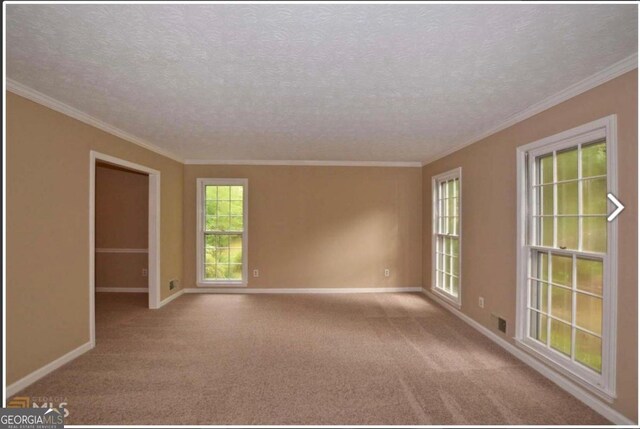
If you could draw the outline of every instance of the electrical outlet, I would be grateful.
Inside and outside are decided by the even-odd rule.
[[[259,277],[259,271],[258,269],[254,269],[253,272],[253,277],[257,277],[255,278]]]
[[[143,277],[147,277],[148,275],[148,270],[145,268],[143,268],[142,271],[142,275]]]
[[[484,308],[484,299],[483,297],[479,297],[478,300],[478,304],[480,308]]]
[[[388,268],[384,270],[384,275],[385,277],[389,277],[390,275],[390,271]]]

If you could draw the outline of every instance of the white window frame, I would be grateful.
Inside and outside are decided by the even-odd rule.
[[[445,302],[457,308],[461,308],[462,302],[462,253],[463,255],[462,244],[462,167],[456,168],[432,177],[432,250],[431,291]],[[458,259],[459,263],[458,272],[458,296],[455,297],[436,287],[437,277],[437,246],[439,211],[438,197],[439,195],[439,184],[452,179],[458,179],[459,188],[458,193]]]
[[[196,228],[197,240],[196,260],[197,278],[197,287],[246,287],[248,283],[248,179],[235,179],[197,178],[197,224]],[[242,259],[243,263],[241,280],[208,280],[204,278],[204,259],[205,255],[204,248],[204,230],[205,208],[204,204],[205,198],[205,190],[207,185],[218,186],[243,186],[243,210]]]
[[[531,250],[543,247],[531,245],[533,230],[529,223],[533,201],[529,191],[529,186],[535,173],[534,161],[536,157],[566,148],[605,139],[607,154],[607,193],[617,194],[617,115],[611,115],[517,148],[517,229],[517,296],[516,319],[516,344],[570,379],[608,402],[612,402],[616,396],[616,343],[617,321],[617,258],[618,240],[617,221],[607,222],[607,254],[598,254],[603,261],[602,350],[602,365],[600,374],[581,365],[565,355],[550,348],[529,337],[528,296],[528,281],[530,266]],[[560,248],[547,248],[557,254],[564,253]],[[568,253],[588,256],[590,252],[578,252],[572,251]],[[611,211],[613,207],[612,203],[607,201],[607,212]]]

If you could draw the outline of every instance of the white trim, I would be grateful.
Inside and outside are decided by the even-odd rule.
[[[185,289],[181,289],[170,296],[161,301],[159,307],[160,308],[171,302],[181,296],[182,296],[185,291],[183,290]]]
[[[607,158],[607,191],[617,195],[617,137],[616,132],[617,124],[616,115],[611,115],[516,148],[517,174],[517,248],[516,329],[515,339],[522,349],[544,362],[607,401],[612,402],[616,396],[616,360],[617,342],[616,338],[617,320],[617,221],[607,222],[607,252],[598,256],[603,262],[604,268],[603,279],[602,360],[601,373],[599,374],[584,367],[530,338],[528,333],[527,288],[529,274],[529,262],[531,249],[537,247],[530,242],[531,232],[528,228],[529,208],[529,186],[526,179],[533,177],[533,162],[536,157],[543,154],[586,143],[602,138],[606,138]],[[564,253],[554,248],[549,248],[551,252]],[[612,207],[609,202],[608,210]]]
[[[422,162],[422,166],[424,166],[449,155],[494,134],[559,104],[620,76],[638,67],[638,54],[636,53],[570,86],[559,92],[548,97],[509,117],[497,125],[441,153]]]
[[[135,163],[91,150],[90,155],[89,201],[89,283],[90,329],[90,340],[95,343],[95,255],[96,251],[95,244],[95,192],[96,162],[99,161],[123,167],[149,175],[148,250],[148,287],[149,309],[159,308],[160,302],[160,195],[160,171]]]
[[[458,308],[462,307],[462,223],[462,167],[458,167],[431,177],[432,178],[432,229],[431,234],[432,238],[431,259],[432,272],[431,273],[431,290],[448,303]],[[458,260],[459,264],[458,271],[458,298],[448,294],[444,290],[440,290],[436,287],[437,277],[437,257],[436,253],[438,225],[435,223],[439,220],[438,216],[440,215],[438,206],[439,196],[439,183],[457,178],[459,187],[457,196],[458,200]]]
[[[364,161],[325,161],[303,160],[209,160],[187,159],[183,164],[190,165],[247,165],[270,166],[333,166],[356,167],[421,167],[424,165],[420,162],[408,162]]]
[[[6,78],[6,90],[66,115],[120,138],[158,154],[176,161],[183,163],[183,158],[148,141],[107,123],[80,110],[31,88],[12,79]]]
[[[228,289],[218,288],[208,288],[199,287],[195,288],[189,288],[183,289],[185,293],[201,293],[224,294],[349,294],[372,293],[389,293],[412,292],[422,292],[422,287],[402,287],[358,288],[232,288]]]
[[[125,248],[95,248],[95,252],[98,253],[148,253],[148,249]]]
[[[448,305],[444,305],[440,299],[428,290],[423,289],[423,293],[429,298],[445,309],[453,314],[491,340],[521,361],[551,381],[595,411],[615,424],[622,425],[635,425],[636,423],[614,409],[594,395],[582,389],[582,388],[522,350],[517,347],[460,311]]]
[[[198,178],[196,181],[197,194],[196,221],[197,246],[196,253],[196,275],[197,279],[196,284],[199,287],[246,287],[248,283],[248,240],[249,234],[248,215],[249,211],[248,204],[249,198],[248,179],[228,178]],[[239,185],[243,187],[243,220],[242,241],[242,279],[237,281],[231,280],[205,280],[203,276],[204,270],[204,242],[203,238],[204,232],[204,210],[205,210],[203,197],[207,185]]]
[[[6,387],[6,393],[5,400],[19,392],[62,366],[90,350],[96,346],[94,342],[90,341],[71,351],[49,363],[31,373],[10,385]]]
[[[146,288],[140,288],[136,287],[132,288],[126,287],[95,287],[96,292],[119,293],[148,293],[150,289]]]

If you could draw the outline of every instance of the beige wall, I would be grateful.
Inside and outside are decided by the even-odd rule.
[[[7,258],[7,384],[12,383],[89,341],[89,150],[94,150],[159,170],[161,175],[161,298],[169,297],[168,280],[182,277],[182,207],[183,165],[9,92],[6,94],[7,152]]]
[[[95,221],[95,249],[148,249],[148,214],[149,176],[107,164],[99,163],[96,168]],[[112,288],[148,288],[148,275],[144,276],[141,270],[148,269],[148,253],[106,253],[97,251],[95,257],[95,288],[107,287]]]
[[[186,165],[184,188],[184,287],[196,287],[196,178],[247,178],[249,199],[249,281],[248,286],[258,288],[413,287],[421,285],[421,168],[327,167],[297,166],[214,166]],[[250,274],[253,269],[260,269],[260,278],[253,278]],[[392,270],[389,278],[384,277],[384,268]]]
[[[637,315],[637,263],[638,259],[637,246],[637,170],[638,148],[637,121],[637,70],[628,73],[428,165],[423,168],[423,228],[424,232],[423,285],[429,289],[431,282],[431,204],[431,177],[456,167],[462,167],[462,312],[497,332],[491,321],[491,312],[505,317],[509,326],[506,337],[510,342],[515,333],[516,285],[516,147],[614,113],[618,115],[619,198],[627,207],[619,217],[619,292],[617,386],[618,398],[612,406],[632,420],[637,420],[637,352],[638,348]],[[485,297],[484,309],[477,306],[479,296]]]

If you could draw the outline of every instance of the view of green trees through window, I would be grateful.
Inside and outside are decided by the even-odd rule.
[[[459,210],[460,204],[460,182],[458,176],[439,182],[436,189],[437,194],[436,227],[435,255],[436,259],[435,270],[435,288],[455,298],[459,297],[460,283],[460,274],[459,270],[460,262],[459,246],[460,236],[460,214]]]
[[[529,286],[529,335],[552,349],[597,372],[602,371],[602,323],[604,255],[607,250],[607,167],[606,146],[604,140],[547,154],[536,159],[532,198],[534,210],[532,215],[533,237]]]
[[[243,243],[244,221],[243,186],[228,186],[206,185],[205,190],[204,225],[205,240],[204,259],[204,279],[209,280],[241,280],[243,271]]]

